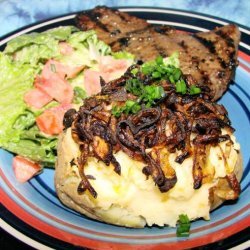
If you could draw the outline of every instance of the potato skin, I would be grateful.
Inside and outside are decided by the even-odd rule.
[[[210,208],[210,212],[211,211],[219,207],[222,203],[226,201],[225,195],[229,193],[230,192],[232,192],[229,187],[226,178],[221,178],[217,184],[217,185],[211,188],[209,197],[211,206]],[[238,153],[238,158],[234,168],[234,173],[239,183],[242,177],[243,173],[243,161],[241,152]]]
[[[143,228],[146,224],[145,219],[140,216],[131,216],[127,210],[120,207],[113,207],[108,210],[104,210],[100,207],[96,207],[94,198],[86,192],[83,196],[77,193],[77,188],[80,181],[77,171],[73,171],[70,162],[79,155],[79,147],[73,140],[71,136],[71,129],[68,129],[59,136],[58,151],[58,155],[56,164],[55,179],[55,185],[58,196],[62,203],[71,208],[93,219],[104,222],[117,225],[136,228]],[[227,185],[225,188],[226,178],[221,178],[217,185],[210,189],[209,196],[211,207],[210,212],[222,204],[226,200],[220,195],[220,192],[227,191]],[[240,152],[235,168],[235,174],[239,182],[242,175],[242,158]]]
[[[104,210],[95,206],[95,202],[93,197],[87,192],[83,195],[79,195],[77,192],[77,188],[81,178],[72,172],[72,167],[70,163],[73,158],[77,158],[79,149],[78,145],[74,142],[71,136],[71,129],[66,130],[59,136],[58,149],[58,154],[57,161],[55,167],[56,168],[54,182],[55,180],[55,187],[59,198],[64,205],[85,215],[90,218],[100,221],[121,226],[131,227],[136,228],[143,228],[146,224],[145,219],[140,216],[131,216],[126,209],[119,207],[113,207],[108,210]],[[70,179],[72,181],[66,181]]]

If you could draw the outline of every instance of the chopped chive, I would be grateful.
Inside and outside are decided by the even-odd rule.
[[[190,229],[191,225],[190,221],[187,215],[186,214],[183,214],[179,215],[179,218],[177,226],[177,232],[176,230],[177,237],[188,237],[190,233]]]
[[[50,64],[50,68],[53,73],[54,73],[58,72],[56,71],[56,67],[55,64]]]
[[[73,103],[77,104],[81,103],[84,98],[86,98],[86,94],[85,90],[78,86],[76,86],[75,88],[74,86],[73,93],[74,91],[74,96]]]
[[[156,61],[156,64],[161,65],[163,64],[163,57],[162,56],[158,56],[155,61]]]
[[[176,91],[177,93],[186,94],[187,90],[187,88],[186,84],[182,78],[181,80],[177,81],[176,84]]]
[[[189,94],[192,95],[198,94],[201,93],[201,89],[200,88],[195,86],[196,85],[191,85],[189,89]]]
[[[135,68],[131,70],[131,73],[135,76],[139,71],[139,69],[137,68]]]
[[[173,84],[175,83],[174,77],[175,76],[171,75],[169,77],[170,82]]]
[[[152,74],[153,79],[154,78],[161,78],[161,73],[158,71],[154,72]]]

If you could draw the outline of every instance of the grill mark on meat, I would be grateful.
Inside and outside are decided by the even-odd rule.
[[[123,37],[120,37],[108,44],[112,47],[116,44],[119,44],[121,47],[121,49],[128,47],[129,41],[131,39],[136,35],[142,33],[146,30],[148,29],[148,27],[144,27],[146,28],[130,31],[132,32],[126,32]],[[119,49],[118,47],[117,49]]]
[[[178,43],[183,49],[186,53],[188,48],[188,47],[184,40],[182,40],[182,41]]]
[[[197,36],[199,35],[194,34],[193,37],[196,39],[209,50],[210,53],[215,55],[217,59],[220,63],[221,67],[225,69],[227,66],[227,64],[218,54],[215,47],[215,42],[213,42],[202,37]]]
[[[128,20],[129,22],[129,19],[127,15],[119,11],[115,11],[115,12],[121,19],[122,20],[127,22]]]
[[[221,30],[217,30],[215,33],[219,36],[224,39],[229,47],[235,48],[233,39],[226,33],[225,33]]]
[[[200,62],[205,63],[205,58],[201,59],[197,56],[193,56],[189,54],[190,53],[188,52],[192,50],[189,50],[189,46],[188,45],[183,39],[180,43],[178,43],[183,49],[189,58],[191,58],[192,64],[201,75],[202,79],[202,82],[208,84],[210,83],[209,79],[207,75],[207,72],[200,69]]]
[[[147,26],[141,29],[134,30],[130,32],[125,33],[123,37],[120,37],[115,40],[109,44],[114,50],[115,51],[124,50],[131,51],[131,53],[135,52],[136,53],[138,49],[143,43],[149,45],[151,50],[153,49],[154,53],[154,55],[160,55],[164,57],[168,56],[167,50],[163,47],[159,45],[152,35],[152,31],[153,33],[154,31],[151,26]],[[141,51],[141,55],[143,55],[145,51]],[[137,46],[134,45],[137,44]]]
[[[158,32],[156,33],[165,34],[170,33],[176,30],[172,27],[165,25],[161,26],[157,26],[157,25],[153,27],[154,31]]]
[[[225,33],[221,30],[217,30],[215,33],[223,39],[224,39],[224,40],[229,48],[232,48],[232,51],[227,50],[229,58],[229,62],[226,66],[231,68],[234,69],[237,65],[237,60],[235,58],[235,47],[233,39],[230,37],[228,33]]]
[[[100,20],[100,19],[102,16],[102,14],[100,13],[90,11],[86,13],[86,16],[89,17],[90,20],[96,23],[96,27],[97,26],[102,29],[102,30],[106,32],[110,32],[107,26],[103,24]]]
[[[114,36],[115,36],[121,33],[122,32],[118,29],[116,29],[110,32],[111,37]]]
[[[212,54],[216,54],[216,50],[213,42],[206,39],[202,37],[200,37],[196,34],[195,34],[192,36],[196,39],[208,49]]]
[[[76,20],[77,26],[82,30],[95,29],[98,38],[109,44],[114,52],[124,50],[134,54],[136,60],[146,61],[155,59],[160,53],[163,57],[171,55],[174,51],[179,51],[180,67],[184,74],[191,75],[197,83],[207,85],[207,91],[211,90],[211,92],[206,92],[211,96],[213,100],[217,100],[225,91],[231,79],[234,75],[238,61],[236,60],[240,33],[236,25],[231,25],[224,26],[208,32],[199,32],[193,35],[176,31],[174,28],[163,25],[153,25],[148,23],[144,20],[117,10],[113,10],[106,7],[97,7],[89,12],[93,12],[92,21],[86,11],[76,16]]]
[[[130,38],[131,37],[123,37],[121,38],[120,38],[109,45],[112,47],[115,43],[119,42],[118,43],[120,44],[121,48],[121,49],[125,47],[128,47],[129,42]]]
[[[164,47],[160,46],[159,45],[157,42],[158,41],[153,40],[153,45],[155,48],[157,52],[158,50],[159,55],[163,57],[167,57],[168,55],[167,51]],[[168,36],[168,34],[164,33],[164,35]],[[159,32],[159,33],[163,34],[160,32]]]

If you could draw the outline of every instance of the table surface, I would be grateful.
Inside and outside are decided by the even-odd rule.
[[[94,0],[90,1],[86,0],[11,0],[0,0],[0,37],[14,31],[19,28],[32,24],[39,21],[69,13],[93,8],[97,5],[105,5],[110,7],[115,6],[149,6],[179,9],[197,12],[219,17],[250,27],[250,20],[249,16],[250,10],[250,0],[190,0],[142,0],[144,1],[124,0],[115,1],[113,0],[101,0],[103,1]],[[0,228],[0,249],[30,249],[23,243],[14,238]],[[243,231],[246,236],[243,241],[249,239],[249,228]],[[234,240],[236,240],[238,236],[234,236]],[[219,246],[213,249],[220,249]]]
[[[193,11],[215,16],[226,19],[250,27],[250,20],[249,16],[250,10],[250,0],[169,0],[136,0],[138,1],[130,0],[118,0],[120,1],[109,0],[64,0],[0,0],[0,21],[1,25],[0,30],[0,37],[12,31],[29,24],[68,13],[80,11],[84,9],[89,9],[95,7],[96,5],[119,6],[149,6],[171,8]]]

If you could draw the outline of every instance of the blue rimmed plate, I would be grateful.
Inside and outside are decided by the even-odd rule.
[[[6,213],[2,216],[3,221],[2,226],[10,225],[36,241],[27,241],[33,246],[37,241],[57,248],[64,248],[74,245],[85,247],[104,249],[146,249],[189,248],[204,245],[224,239],[248,227],[250,223],[250,172],[250,96],[250,47],[247,43],[250,39],[250,32],[248,28],[240,26],[242,34],[239,50],[239,64],[234,82],[220,101],[227,109],[233,126],[236,130],[236,136],[241,145],[244,163],[244,171],[241,184],[242,193],[237,203],[224,205],[212,212],[210,221],[199,220],[192,223],[191,234],[189,238],[176,238],[175,229],[166,227],[162,228],[155,227],[140,229],[131,229],[109,225],[89,219],[63,206],[57,198],[54,187],[54,170],[46,169],[43,173],[25,184],[21,184],[16,181],[11,166],[13,155],[0,149],[0,172],[1,188],[0,192],[2,204],[12,213]],[[121,11],[125,11],[145,19],[154,24],[164,24],[171,25],[180,30],[191,32],[204,31],[229,23],[227,21],[209,16],[183,11],[155,8],[122,8]],[[41,31],[62,25],[73,25],[75,13],[34,25],[18,31],[4,38],[0,42],[1,49],[3,49],[6,43],[14,37],[32,31]]]

